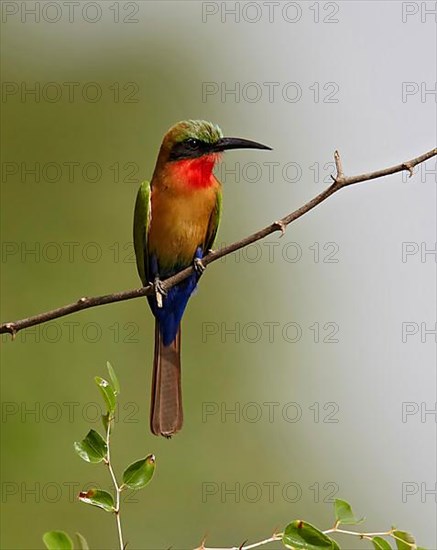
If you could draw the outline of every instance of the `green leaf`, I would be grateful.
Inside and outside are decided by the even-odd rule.
[[[107,407],[110,412],[114,412],[116,405],[116,395],[113,388],[110,383],[106,380],[100,377],[96,376],[95,379],[96,384],[98,385],[104,399]]]
[[[376,536],[371,539],[371,541],[375,550],[392,550],[391,546],[388,541],[381,537],[377,536]]]
[[[417,546],[414,538],[412,534],[404,531],[395,530],[392,535],[395,537],[397,549],[400,550],[416,550]]]
[[[120,392],[120,385],[114,369],[111,364],[112,363],[107,362],[107,367],[110,377],[115,395],[118,395]]]
[[[72,539],[68,535],[68,534],[62,531],[48,531],[43,536],[43,541],[45,545],[48,550],[73,550],[73,543]]]
[[[74,448],[78,455],[84,460],[91,463],[100,463],[107,455],[107,446],[105,441],[99,433],[92,429],[91,429],[85,438],[80,442],[74,442]]]
[[[155,466],[155,457],[151,454],[145,458],[131,464],[123,473],[123,484],[127,486],[128,488],[136,490],[143,488],[148,484],[154,474]]]
[[[365,518],[357,519],[354,515],[351,506],[347,501],[339,499],[335,499],[334,508],[335,506],[335,517],[338,524],[352,525],[356,525],[363,522]]]
[[[293,549],[316,550],[322,549],[325,550],[340,550],[340,548],[336,542],[312,525],[301,520],[295,520],[286,527],[282,537],[282,541],[285,546]]]
[[[79,500],[84,503],[96,506],[103,509],[108,512],[113,512],[115,509],[113,496],[109,493],[105,491],[96,489],[91,489],[86,492],[79,493]]]
[[[89,546],[85,538],[78,532],[76,532],[76,537],[78,541],[78,546],[79,550],[89,550]]]

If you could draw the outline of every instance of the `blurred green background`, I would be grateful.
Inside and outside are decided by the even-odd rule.
[[[88,310],[18,334],[15,342],[1,338],[1,471],[2,483],[1,548],[41,549],[43,532],[52,528],[84,533],[93,549],[116,548],[115,524],[109,515],[79,503],[74,495],[91,483],[109,489],[106,468],[83,463],[71,447],[91,427],[98,428],[99,395],[92,376],[104,376],[107,359],[116,367],[122,388],[119,422],[113,438],[113,460],[119,473],[129,463],[153,451],[157,459],[157,474],[148,488],[124,502],[123,518],[126,541],[132,549],[194,548],[206,534],[209,546],[229,546],[265,538],[292,519],[303,518],[325,529],[332,525],[332,497],[349,499],[359,515],[366,515],[368,530],[384,530],[395,524],[416,534],[421,545],[436,549],[435,497],[423,491],[435,488],[436,439],[433,415],[420,419],[421,402],[429,409],[435,405],[435,348],[432,334],[421,341],[420,332],[402,341],[402,323],[435,324],[435,266],[432,256],[413,255],[402,261],[403,241],[432,248],[435,237],[435,174],[420,171],[407,183],[401,174],[343,191],[291,226],[281,241],[277,236],[210,266],[186,312],[183,330],[184,430],[169,442],[149,434],[148,417],[154,321],[143,299]],[[65,2],[3,2],[2,61],[1,320],[15,320],[86,297],[139,286],[131,245],[132,208],[140,181],[151,176],[161,139],[168,127],[180,119],[203,118],[218,123],[226,135],[247,137],[273,146],[274,152],[242,151],[227,153],[219,172],[224,183],[224,213],[217,244],[233,242],[296,208],[327,186],[334,148],[341,150],[347,173],[360,173],[406,160],[431,148],[435,140],[435,104],[432,94],[420,95],[435,82],[435,27],[420,10],[434,3],[370,2],[300,2],[288,8],[252,2],[79,2],[71,15]],[[402,403],[416,403],[420,413],[402,419]],[[345,548],[364,548],[363,542],[346,539]],[[405,81],[415,93],[401,95]]]

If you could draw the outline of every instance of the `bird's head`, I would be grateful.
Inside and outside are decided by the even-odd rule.
[[[187,177],[194,186],[206,184],[212,173],[213,167],[224,151],[232,149],[241,149],[245,148],[271,150],[268,146],[247,139],[228,137],[224,137],[220,127],[208,121],[198,120],[188,120],[177,123],[168,130],[164,137],[158,159],[157,166],[163,167],[165,165],[172,172],[179,175],[186,173]]]

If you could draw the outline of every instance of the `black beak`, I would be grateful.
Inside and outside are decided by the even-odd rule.
[[[217,143],[212,146],[212,152],[221,152],[226,150],[235,149],[255,149],[272,150],[271,147],[249,140],[240,138],[226,137],[220,139]]]

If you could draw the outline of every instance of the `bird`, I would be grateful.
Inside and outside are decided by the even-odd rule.
[[[181,386],[181,320],[189,299],[196,287],[205,267],[201,260],[212,248],[220,222],[222,206],[222,186],[213,173],[214,166],[225,150],[245,148],[271,150],[268,146],[247,139],[224,137],[219,125],[203,120],[186,120],[174,124],[164,136],[150,183],[146,180],[140,185],[135,202],[133,232],[137,268],[143,287],[153,283],[155,292],[147,297],[150,308],[155,318],[155,341],[150,418],[150,427],[153,434],[169,438],[181,429],[183,422]],[[190,266],[194,267],[193,273],[180,283],[165,291],[161,281]]]

